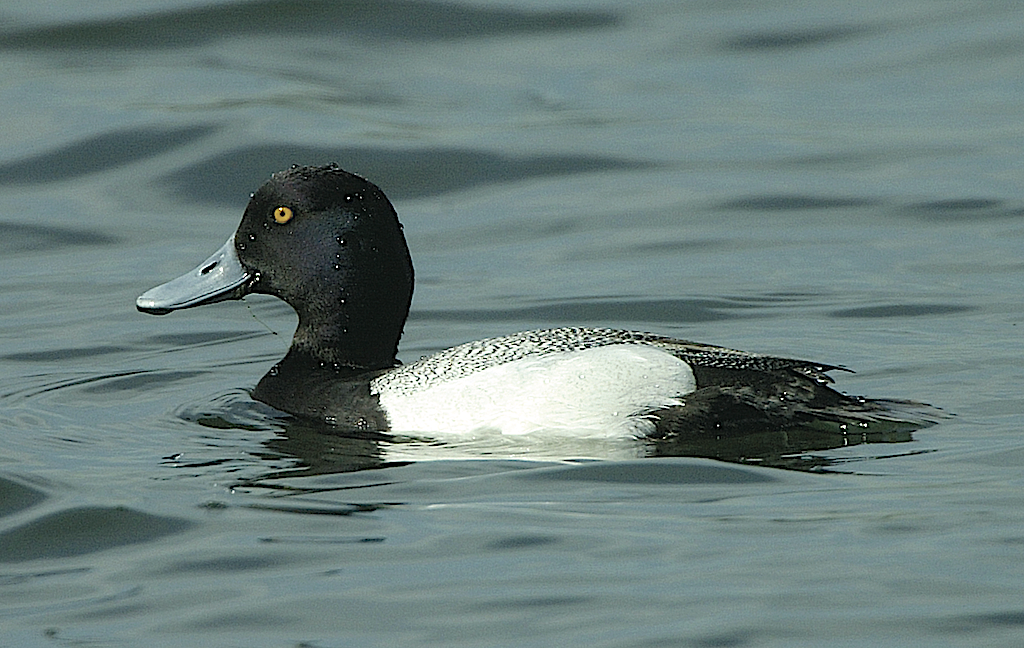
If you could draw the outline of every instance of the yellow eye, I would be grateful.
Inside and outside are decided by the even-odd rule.
[[[275,209],[273,215],[275,221],[279,224],[284,224],[290,221],[294,215],[293,210],[285,206],[280,206]]]

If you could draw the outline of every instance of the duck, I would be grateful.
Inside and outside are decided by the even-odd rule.
[[[874,400],[847,395],[833,389],[829,372],[848,371],[845,367],[743,351],[639,331],[592,327],[564,327],[527,331],[468,342],[403,365],[397,357],[415,286],[412,258],[395,208],[377,185],[332,163],[324,166],[294,166],[274,174],[252,194],[236,230],[221,248],[190,272],[144,292],[135,303],[140,312],[158,315],[260,293],[278,297],[294,309],[299,320],[287,353],[250,391],[253,398],[285,413],[343,432],[372,432],[445,438],[487,435],[665,439],[682,435],[729,435],[806,426],[832,425],[838,430],[859,430],[877,423],[925,423],[908,401]]]

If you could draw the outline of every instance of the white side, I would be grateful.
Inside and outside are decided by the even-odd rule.
[[[393,382],[371,383],[371,391],[377,393],[394,433],[427,434],[435,438],[475,436],[491,434],[520,435],[539,433],[601,438],[641,436],[653,429],[653,423],[643,415],[657,409],[679,404],[679,397],[695,390],[694,374],[687,363],[656,347],[634,344],[618,344],[527,358],[486,368],[468,375],[415,390],[395,388]]]

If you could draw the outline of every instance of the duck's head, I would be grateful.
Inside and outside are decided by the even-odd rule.
[[[290,354],[308,355],[311,360],[357,368],[379,368],[394,365],[398,342],[408,313],[413,287],[412,263],[396,212],[384,193],[369,181],[331,165],[319,167],[295,167],[275,174],[253,194],[237,229],[220,250],[189,273],[149,290],[137,299],[137,308],[144,313],[159,314],[259,293],[277,296],[294,308],[300,318]]]

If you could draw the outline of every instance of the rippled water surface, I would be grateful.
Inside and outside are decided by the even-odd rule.
[[[6,4],[0,12],[0,521],[0,646],[339,646],[1016,646],[1024,642],[1024,371],[1024,195],[1022,191],[1024,26],[1018,2],[600,2],[259,1],[228,3],[163,0]],[[572,324],[626,327],[855,368],[836,377],[843,392],[933,402],[952,417],[925,429],[827,436],[754,435],[728,450],[626,443],[471,441],[461,444],[339,436],[303,425],[251,400],[246,391],[285,352],[296,320],[286,305],[261,296],[155,318],[135,312],[136,295],[193,267],[232,234],[251,190],[287,164],[331,162],[372,178],[394,199],[417,265],[417,290],[401,353],[406,361],[466,340],[531,328]]]

